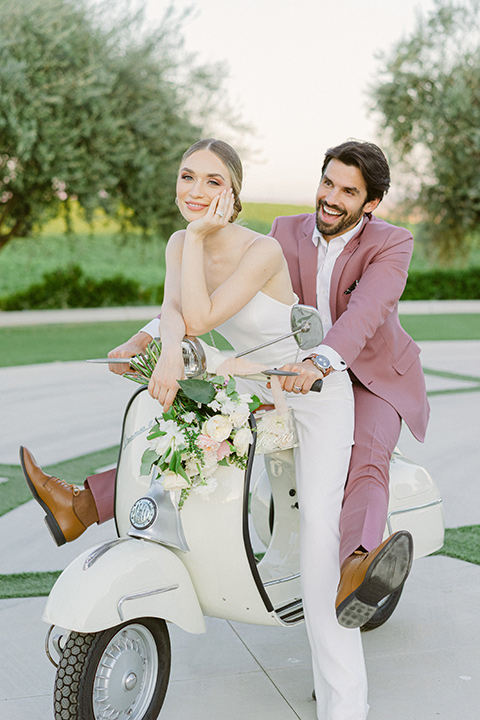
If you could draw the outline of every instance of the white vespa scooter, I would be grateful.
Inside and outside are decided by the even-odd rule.
[[[264,466],[254,483],[255,439],[251,446],[246,471],[234,466],[217,468],[218,488],[210,495],[191,494],[181,511],[159,481],[140,475],[141,457],[147,445],[146,436],[160,410],[143,386],[133,395],[125,412],[116,482],[115,515],[118,537],[84,552],[65,569],[50,593],[42,620],[51,625],[46,642],[47,654],[57,667],[53,705],[56,720],[157,720],[168,686],[171,654],[167,623],[174,623],[189,633],[203,633],[206,629],[204,615],[252,624],[284,626],[295,625],[303,620],[299,567],[299,516],[292,449],[276,450],[264,455]],[[444,530],[441,498],[433,481],[424,469],[395,453],[391,465],[391,496],[386,534],[405,528],[413,534],[416,558],[426,555],[442,547]],[[194,338],[183,342],[187,376],[203,375],[205,367],[215,372],[220,360],[218,352]],[[314,332],[315,311],[297,305],[292,314],[292,328],[300,347],[307,349],[319,344],[321,337]],[[398,601],[400,593],[393,593],[370,621],[371,628],[386,621]],[[51,658],[51,644],[59,655],[58,663]],[[65,629],[53,637],[54,627]]]

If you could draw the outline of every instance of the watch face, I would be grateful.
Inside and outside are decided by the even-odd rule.
[[[316,363],[321,367],[325,369],[329,368],[330,366],[330,361],[325,356],[321,355],[317,355],[315,358]]]

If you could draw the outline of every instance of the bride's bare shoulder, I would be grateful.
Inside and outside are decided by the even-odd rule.
[[[185,235],[185,229],[180,229],[182,230],[175,231],[170,237],[167,244],[167,250],[173,250],[184,247],[183,246]]]
[[[272,256],[281,255],[283,254],[281,247],[277,240],[271,236],[261,234],[252,230],[248,230],[249,234],[249,245],[248,249],[257,252],[267,253]]]

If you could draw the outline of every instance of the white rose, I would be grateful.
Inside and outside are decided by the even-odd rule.
[[[162,480],[162,484],[165,491],[173,491],[185,489],[189,487],[189,483],[185,479],[185,478],[171,471],[166,471],[163,475]]]
[[[192,478],[200,474],[199,464],[199,460],[194,456],[188,456],[184,463],[184,468],[186,473],[188,477]]]
[[[235,428],[239,428],[246,423],[249,417],[250,413],[248,406],[246,408],[240,405],[239,405],[237,410],[230,414],[230,418]]]
[[[220,442],[228,438],[233,428],[232,422],[229,418],[222,415],[215,415],[205,422],[203,428],[203,432],[218,442]]]
[[[239,455],[244,455],[247,453],[249,445],[251,444],[253,438],[251,432],[249,428],[244,427],[239,429],[235,436],[233,440],[234,445]]]

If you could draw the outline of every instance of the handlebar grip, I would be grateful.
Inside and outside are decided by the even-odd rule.
[[[323,379],[319,379],[315,381],[310,389],[310,391],[316,392],[320,392],[322,388],[323,384]]]

